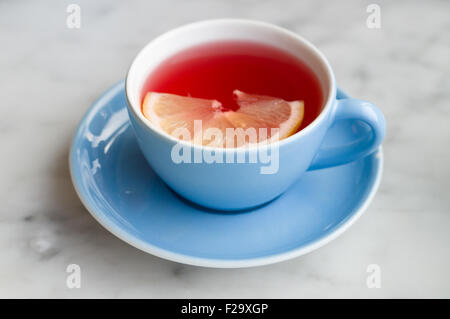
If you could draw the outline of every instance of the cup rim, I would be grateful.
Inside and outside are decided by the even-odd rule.
[[[148,130],[156,134],[160,137],[169,142],[180,144],[185,147],[190,147],[194,149],[228,153],[231,152],[246,152],[253,149],[258,150],[262,150],[273,147],[279,147],[295,141],[306,135],[322,122],[330,111],[334,102],[336,93],[336,83],[334,74],[330,64],[322,52],[317,49],[313,44],[301,36],[294,32],[276,25],[266,22],[248,19],[225,18],[221,19],[209,19],[186,24],[167,31],[148,42],[138,53],[132,61],[127,73],[125,83],[125,94],[127,102],[127,107],[143,126]],[[269,143],[259,143],[238,147],[226,148],[195,144],[191,142],[178,139],[155,127],[146,119],[142,113],[140,104],[137,111],[136,106],[131,103],[129,96],[130,84],[130,76],[135,66],[136,61],[143,55],[147,48],[184,29],[194,29],[200,27],[207,27],[216,24],[222,24],[225,23],[238,23],[273,29],[288,36],[294,40],[300,42],[304,45],[319,58],[325,68],[325,72],[330,83],[327,98],[319,115],[307,126],[298,132],[286,138]]]

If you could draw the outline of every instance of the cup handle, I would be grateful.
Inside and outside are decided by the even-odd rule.
[[[308,170],[312,170],[345,164],[353,161],[370,154],[376,150],[383,140],[385,133],[386,126],[384,116],[375,106],[368,102],[361,100],[348,98],[337,100],[338,105],[333,123],[342,120],[359,120],[368,124],[371,129],[364,138],[358,138],[357,141],[341,145],[321,147],[312,162]]]

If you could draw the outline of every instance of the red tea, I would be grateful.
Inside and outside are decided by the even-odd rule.
[[[319,114],[322,108],[322,92],[318,79],[309,67],[299,59],[284,51],[270,46],[254,42],[228,41],[222,41],[198,45],[177,53],[160,64],[149,76],[144,86],[142,97],[149,91],[218,100],[225,108],[236,110],[238,107],[232,93],[235,89],[249,93],[277,97],[288,101],[303,100],[305,107],[305,114],[300,130],[310,124]]]

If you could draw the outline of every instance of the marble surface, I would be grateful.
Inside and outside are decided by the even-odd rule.
[[[318,297],[450,297],[450,254],[448,246],[450,238],[450,79],[448,75],[450,70],[450,3],[443,1],[377,1],[381,9],[381,29],[369,29],[366,25],[368,1],[225,1],[196,0],[192,1],[75,1],[0,1],[0,98],[2,102],[0,108],[0,203],[0,297],[189,297],[280,297],[293,298]],[[70,142],[77,124],[91,103],[105,90],[124,77],[131,60],[142,46],[160,33],[191,21],[217,17],[240,17],[268,21],[298,32],[316,44],[326,55],[334,68],[339,85],[354,96],[374,102],[385,114],[389,126],[385,145],[385,171],[379,192],[365,215],[347,232],[330,244],[310,254],[287,262],[256,268],[228,270],[200,268],[173,263],[146,254],[124,243],[106,231],[88,214],[75,194],[70,180],[67,161]],[[72,263],[79,264],[82,271],[81,289],[69,289],[66,285],[66,266]],[[71,2],[81,5],[81,29],[69,29],[66,25],[66,8]],[[370,263],[381,266],[381,289],[370,289],[366,287],[367,267]]]

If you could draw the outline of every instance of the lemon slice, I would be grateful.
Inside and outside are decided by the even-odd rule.
[[[229,129],[233,129],[238,133],[253,128],[257,135],[257,142],[274,138],[273,132],[278,132],[276,139],[283,139],[295,133],[301,125],[304,115],[304,101],[293,101],[289,102],[279,98],[262,95],[249,94],[235,89],[233,93],[239,107],[238,111],[223,111],[222,104],[216,100],[188,97],[172,94],[151,92],[147,93],[143,101],[142,110],[144,117],[150,121],[154,126],[179,139],[191,141],[196,144],[206,145],[218,147],[237,147],[253,142],[246,139],[236,139],[232,136],[233,141],[230,141]],[[213,128],[214,137],[203,134]],[[266,134],[261,135],[261,129],[266,129]]]

